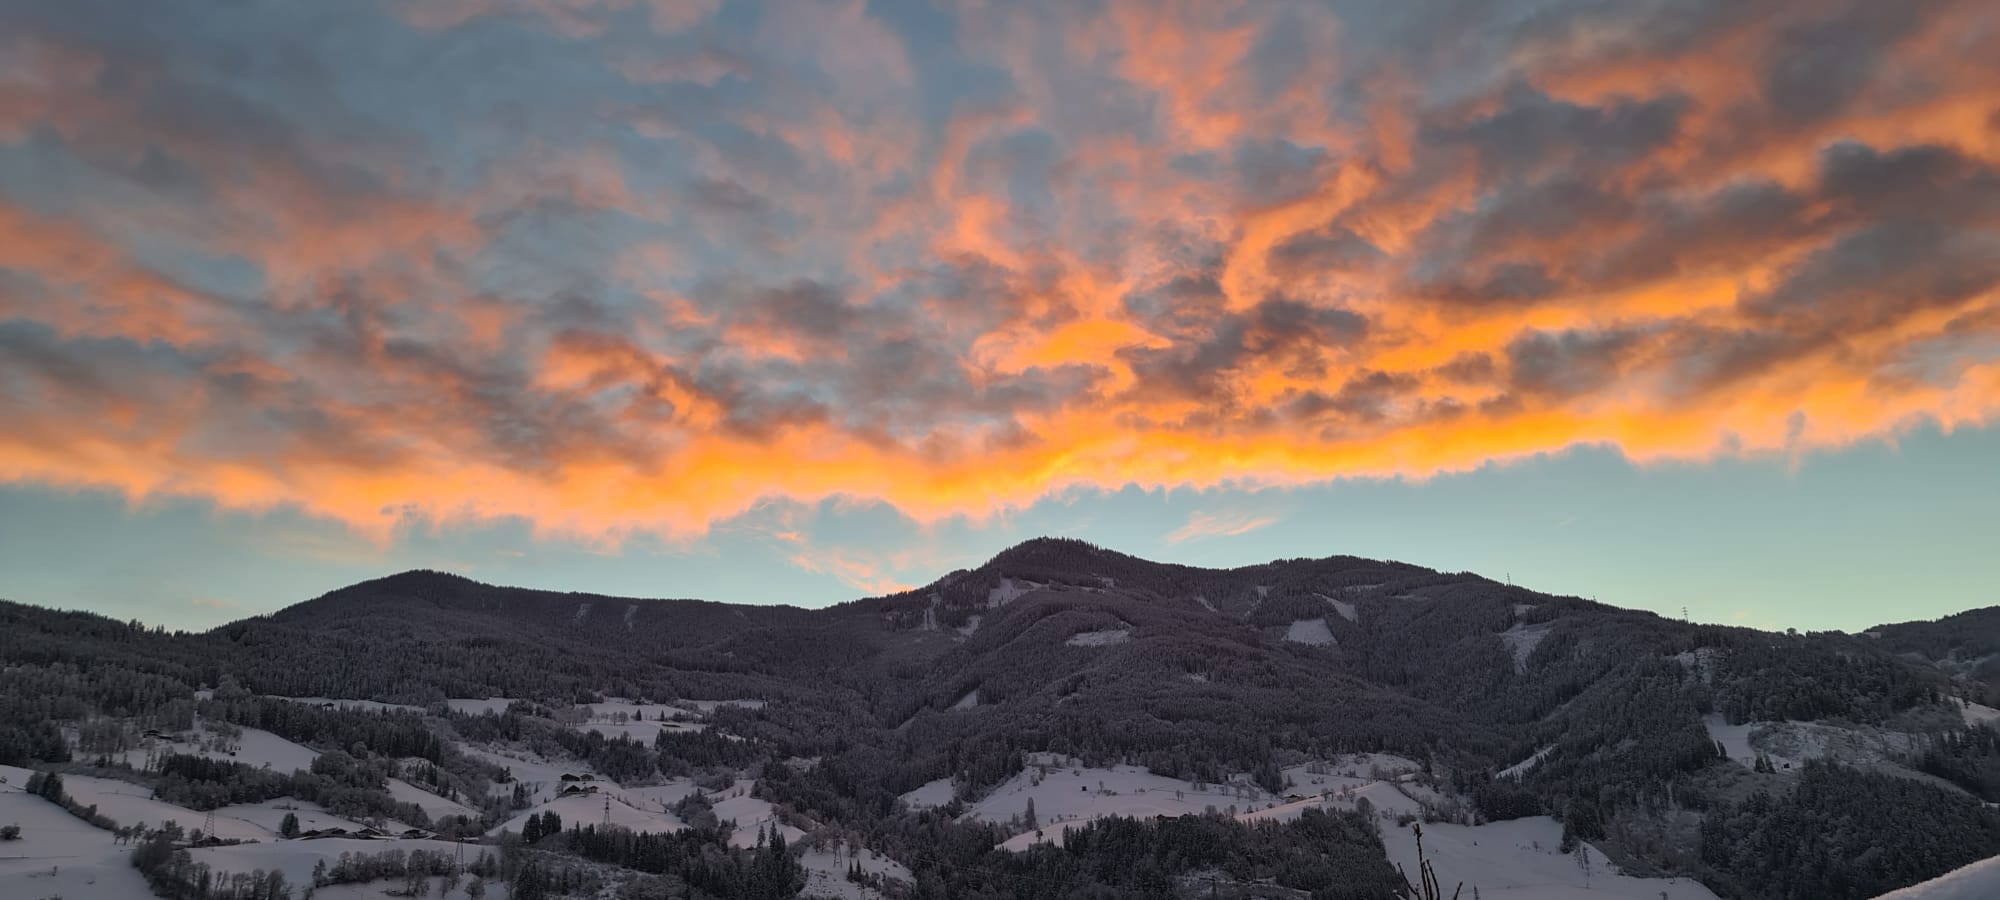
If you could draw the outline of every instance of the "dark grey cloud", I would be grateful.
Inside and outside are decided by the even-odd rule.
[[[1608,385],[1619,375],[1620,367],[1640,347],[1642,335],[1631,330],[1549,332],[1536,330],[1510,341],[1506,351],[1509,362],[1509,388],[1516,394],[1551,399],[1562,399],[1590,392]]]
[[[1331,224],[1325,228],[1293,234],[1273,247],[1267,257],[1267,263],[1274,273],[1288,277],[1307,277],[1317,274],[1330,274],[1356,270],[1385,259],[1385,254],[1373,244],[1343,225]]]
[[[1642,100],[1621,100],[1605,106],[1587,106],[1555,99],[1526,87],[1508,90],[1498,111],[1463,123],[1434,122],[1423,127],[1420,139],[1432,148],[1464,147],[1472,152],[1483,181],[1490,183],[1539,177],[1559,170],[1574,176],[1628,166],[1676,140],[1691,100],[1680,94],[1668,94]]]
[[[1921,22],[1918,3],[1863,3],[1843,5],[1834,16],[1781,30],[1769,49],[1762,80],[1769,113],[1788,123],[1803,124],[1819,121],[1845,111],[1878,76],[1887,49],[1910,32]]]

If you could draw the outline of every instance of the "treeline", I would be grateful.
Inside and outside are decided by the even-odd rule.
[[[396,758],[421,758],[436,764],[443,760],[445,744],[418,713],[401,710],[371,710],[340,706],[326,707],[274,697],[256,696],[223,688],[217,690],[213,699],[201,702],[197,710],[203,717],[264,730],[298,743],[349,749],[363,747],[368,754]]]
[[[999,850],[981,838],[989,833],[927,814],[898,829],[875,837],[911,866],[915,880],[911,897],[926,898],[1057,900],[1061,898],[1153,898],[1183,894],[1183,887],[1208,888],[1216,884],[1267,885],[1304,893],[1317,900],[1374,900],[1402,895],[1404,881],[1390,865],[1373,822],[1354,812],[1309,810],[1293,821],[1244,823],[1222,816],[1161,817],[1148,821],[1115,817],[1065,829],[1062,847],[1042,843],[1020,854]],[[1185,885],[1183,879],[1197,872],[1207,876]]]
[[[672,876],[696,890],[719,897],[747,900],[775,900],[792,897],[805,885],[805,872],[791,853],[784,838],[777,830],[761,831],[754,849],[740,850],[729,847],[724,833],[714,829],[693,828],[671,833],[637,833],[625,828],[580,825],[561,835],[567,849],[591,861],[607,863],[652,874]]]
[[[1700,832],[1701,861],[1711,868],[1708,880],[1727,895],[1782,900],[1844,900],[1874,897],[2000,852],[2000,813],[1965,795],[1906,778],[1848,768],[1823,761],[1806,762],[1794,790],[1781,796],[1761,791],[1738,803],[1718,803],[1703,819]]]
[[[327,751],[315,758],[308,770],[281,772],[236,762],[181,754],[170,755],[161,759],[154,789],[158,799],[200,811],[236,804],[256,803],[284,796],[322,805],[336,815],[356,819],[384,818],[421,826],[431,824],[428,816],[419,805],[397,801],[387,790],[387,780],[394,772],[394,762],[380,757],[360,759],[337,750]]]
[[[1918,758],[1918,769],[1945,779],[1988,801],[2000,801],[2000,731],[1988,724],[1946,732],[1936,737],[1931,744]]]

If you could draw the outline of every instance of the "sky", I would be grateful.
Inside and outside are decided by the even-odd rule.
[[[419,566],[534,587],[816,606],[925,583],[1035,534],[1067,534],[1149,558],[1212,566],[1341,553],[1396,559],[1713,622],[1846,630],[2000,603],[2000,76],[2000,8],[1985,0],[1351,0],[899,0],[348,0],[343,3],[67,0],[0,4],[0,597],[192,629],[269,611],[371,576]]]

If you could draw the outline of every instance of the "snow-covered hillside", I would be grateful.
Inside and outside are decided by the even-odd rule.
[[[1481,900],[1660,900],[1718,900],[1715,894],[1699,883],[1688,879],[1637,878],[1621,874],[1603,854],[1585,844],[1569,855],[1559,852],[1562,825],[1550,817],[1534,817],[1469,827],[1444,824],[1423,825],[1423,847],[1448,895],[1461,882],[1468,898],[1476,886]],[[1414,879],[1418,870],[1416,835],[1412,828],[1386,828],[1383,836],[1391,860]]]
[[[1993,900],[2000,897],[2000,857],[1992,857],[1960,868],[1937,878],[1879,896],[1876,900]]]

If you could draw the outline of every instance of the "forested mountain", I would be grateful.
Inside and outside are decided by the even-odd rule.
[[[1882,625],[1866,632],[1883,649],[1929,662],[1978,686],[1981,693],[1978,699],[1987,705],[2000,705],[2000,606],[1970,610],[1935,620]]]
[[[1865,897],[2000,851],[2000,818],[1980,800],[2000,800],[2000,738],[1964,700],[1990,702],[2000,620],[1993,609],[1869,632],[1795,634],[1696,624],[1416,566],[1336,556],[1218,571],[1150,562],[1073,540],[1038,539],[920,589],[818,609],[623,598],[497,587],[434,571],[395,574],[201,634],[0,602],[0,763],[140,781],[164,801],[205,808],[294,797],[358,819],[373,816],[465,836],[522,833],[511,821],[556,796],[513,775],[513,759],[585,767],[626,791],[701,786],[671,811],[675,837],[640,840],[606,819],[585,833],[533,816],[539,850],[566,834],[554,856],[510,854],[501,865],[561,888],[616,870],[672,881],[678,896],[790,896],[805,884],[783,868],[802,836],[869,849],[897,871],[869,874],[856,856],[845,885],[884,896],[1202,896],[1233,883],[1238,896],[1378,897],[1405,893],[1382,853],[1411,819],[1458,827],[1550,815],[1561,822],[1563,852],[1589,841],[1631,874],[1696,877],[1721,897]],[[1189,818],[1077,818],[1065,846],[1038,846],[1037,786],[1066,770],[1172,781]],[[296,774],[134,748],[187,729],[264,731],[319,755]],[[754,840],[703,829],[744,792],[769,811]],[[1326,774],[1367,754],[1411,763],[1405,775]],[[461,805],[454,818],[412,807],[404,782]],[[273,698],[360,699],[409,707],[376,711]],[[1207,810],[1181,796],[1226,785]],[[618,721],[581,720],[622,697]],[[1356,799],[1374,788],[1406,810]],[[1019,790],[1026,810],[994,812]],[[516,700],[473,710],[462,700]]]

